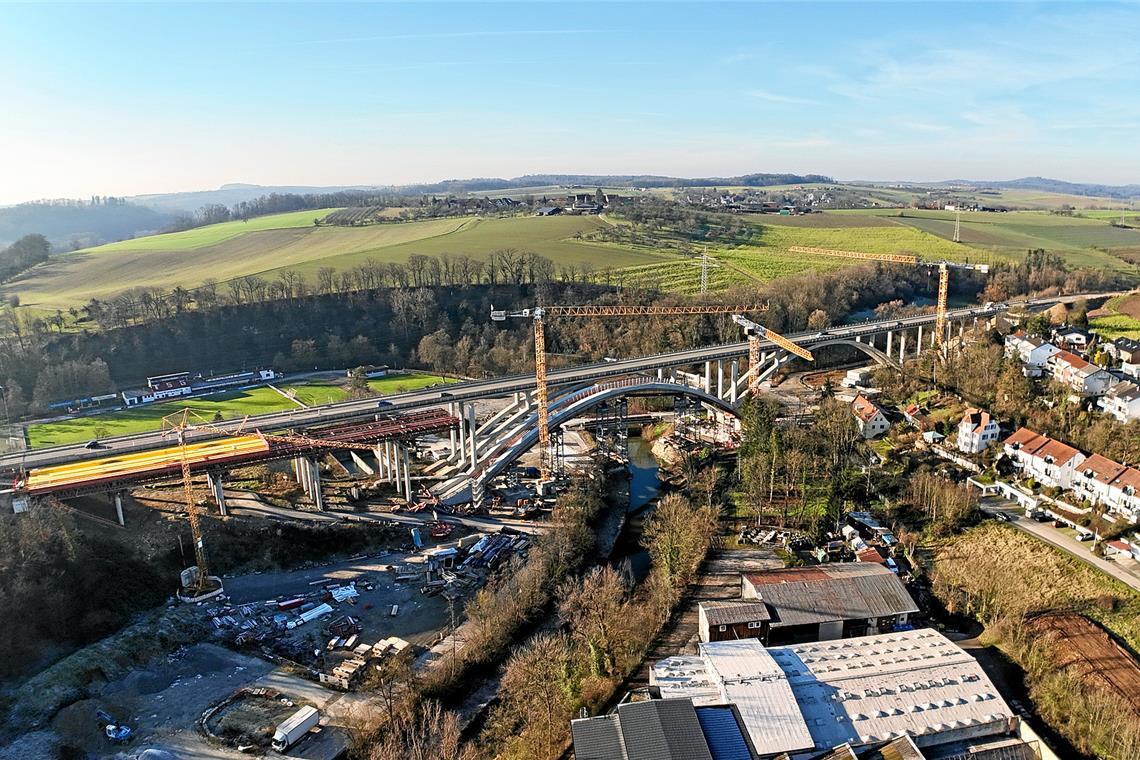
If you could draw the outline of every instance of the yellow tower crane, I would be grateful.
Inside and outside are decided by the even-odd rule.
[[[791,246],[789,251],[798,253],[911,265],[938,267],[939,277],[935,332],[936,345],[942,346],[946,336],[948,290],[950,269],[965,269],[988,273],[989,264],[971,264],[946,260],[932,261],[924,261],[913,255],[905,254],[880,254],[801,246]]]
[[[639,306],[615,305],[611,306],[543,306],[515,311],[497,310],[492,307],[491,316],[492,321],[504,321],[510,318],[528,318],[533,320],[534,328],[535,359],[539,438],[541,457],[540,468],[542,480],[550,480],[553,468],[549,422],[548,389],[545,342],[545,320],[549,317],[618,317],[729,314],[737,312],[767,312],[767,305],[730,306],[708,305],[664,306]]]
[[[739,314],[733,314],[732,319],[744,329],[748,338],[749,348],[749,368],[747,372],[749,379],[749,389],[754,395],[757,391],[760,383],[760,340],[766,339],[787,351],[808,361],[814,361],[814,357],[811,351],[800,346],[784,336],[749,319]]]
[[[177,438],[180,455],[181,477],[188,521],[194,546],[197,578],[193,592],[197,596],[212,590],[206,554],[197,505],[193,497],[191,468],[186,449],[186,431],[200,430],[231,437],[241,436],[245,422],[244,418],[236,429],[225,429],[217,427],[201,419],[191,419],[196,416],[189,408],[162,418],[162,435],[173,433]],[[372,447],[366,444],[333,441],[292,434],[267,434],[255,429],[254,433],[265,440],[304,445],[318,445],[324,448],[347,449],[371,451]]]

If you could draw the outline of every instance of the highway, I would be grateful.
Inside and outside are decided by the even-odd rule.
[[[249,418],[243,429],[269,431],[365,418],[379,411],[382,402],[386,411],[402,412],[454,402],[505,396],[514,392],[534,390],[535,382],[533,373],[465,382],[389,396],[380,401],[374,398],[267,414]],[[547,375],[551,385],[579,384],[596,380],[747,355],[749,345],[744,341],[554,370]],[[0,472],[12,472],[122,453],[141,451],[171,445],[171,439],[157,432],[103,439],[104,449],[88,449],[79,444],[10,453],[0,457]],[[789,334],[789,338],[806,347],[829,340],[863,338],[898,330],[933,325],[936,315],[932,313],[898,319],[874,320],[831,328],[822,332]],[[1010,302],[1004,305],[968,307],[948,311],[950,320],[992,316],[1016,306],[1036,308],[1085,299],[1095,300],[1121,294],[1119,292],[1079,294]],[[205,440],[218,437],[215,432],[187,432],[187,440]],[[213,423],[219,428],[238,432],[241,421]],[[761,341],[761,351],[773,350],[778,347],[770,341]]]

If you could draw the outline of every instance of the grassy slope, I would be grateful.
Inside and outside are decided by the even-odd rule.
[[[120,411],[29,426],[27,435],[30,447],[35,448],[82,442],[96,438],[140,433],[160,429],[162,417],[189,407],[207,419],[212,419],[217,412],[225,419],[282,411],[300,407],[267,386],[197,398],[176,400]],[[297,399],[307,406],[348,400],[348,392],[340,385],[323,381],[280,386],[284,392],[294,391]],[[375,393],[385,394],[407,391],[454,380],[431,375],[409,374],[371,380],[369,384]]]
[[[231,221],[179,232],[148,236],[121,241],[83,250],[81,253],[99,253],[119,251],[158,250],[184,250],[213,245],[236,236],[255,231],[313,226],[315,221],[338,209],[329,208],[263,216],[246,221]]]
[[[304,226],[296,214],[256,219],[264,227],[274,218],[293,226],[234,232],[233,222],[184,233],[132,240],[128,249],[116,244],[60,256],[1,289],[0,294],[17,293],[24,305],[47,310],[82,305],[92,298],[109,299],[131,287],[144,286],[170,289],[177,285],[193,287],[210,278],[222,282],[252,273],[272,278],[282,269],[296,268],[315,280],[315,271],[324,265],[343,270],[371,258],[385,262],[406,262],[408,255],[449,253],[484,258],[498,249],[511,248],[533,251],[562,264],[589,264],[597,269],[657,262],[657,254],[575,239],[575,234],[586,234],[605,222],[595,217],[516,217],[501,219],[454,218],[353,228]]]

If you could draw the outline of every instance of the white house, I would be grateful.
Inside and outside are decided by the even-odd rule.
[[[1120,381],[1110,387],[1105,394],[1098,402],[1104,411],[1123,423],[1140,418],[1140,386],[1130,381]]]
[[[1120,515],[1133,522],[1140,520],[1140,471],[1101,456],[1095,453],[1080,464],[1072,490],[1083,499],[1107,506],[1109,510]]]
[[[890,424],[882,409],[872,401],[859,393],[851,403],[851,410],[857,421],[860,432],[865,439],[872,439],[884,434],[889,430]]]
[[[1059,326],[1052,331],[1053,342],[1068,348],[1083,350],[1088,347],[1092,339],[1091,334],[1087,331],[1078,327],[1065,324]]]
[[[1003,442],[1004,451],[1025,476],[1033,478],[1045,486],[1058,487],[1065,489],[1072,488],[1075,475],[1086,456],[1076,449],[1068,445],[1024,428],[1021,428]]]
[[[1105,345],[1106,351],[1121,363],[1120,369],[1130,376],[1140,378],[1140,341],[1131,338],[1124,337]]]
[[[1024,374],[1031,377],[1038,377],[1042,375],[1049,359],[1060,352],[1059,348],[1037,337],[1029,336],[1020,330],[1005,337],[1005,356],[1011,358],[1015,357],[1022,363]]]
[[[1082,396],[1087,397],[1103,395],[1115,380],[1111,374],[1104,369],[1068,351],[1062,350],[1050,357],[1047,363],[1047,370],[1055,380],[1070,387]]]
[[[975,408],[968,408],[958,426],[957,445],[958,450],[970,454],[976,454],[980,453],[997,441],[1000,434],[1000,426],[987,411]]]

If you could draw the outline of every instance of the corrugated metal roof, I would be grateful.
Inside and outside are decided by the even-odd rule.
[[[807,568],[790,568],[745,576],[758,598],[770,608],[772,628],[836,621],[885,617],[919,611],[917,606],[898,577],[884,566],[873,563],[862,562],[818,566]]]
[[[617,715],[606,715],[571,721],[572,739],[576,760],[626,760]]]
[[[726,625],[739,623],[770,620],[770,615],[768,609],[762,602],[754,601],[745,601],[729,600],[727,601],[712,601],[700,602],[699,606],[705,611],[705,615],[710,625]]]
[[[696,715],[713,760],[752,760],[753,756],[733,708],[725,705],[724,707],[701,707],[696,709]]]
[[[627,758],[631,760],[713,760],[705,740],[691,700],[685,699],[671,699],[629,703],[618,707],[619,724]]]

